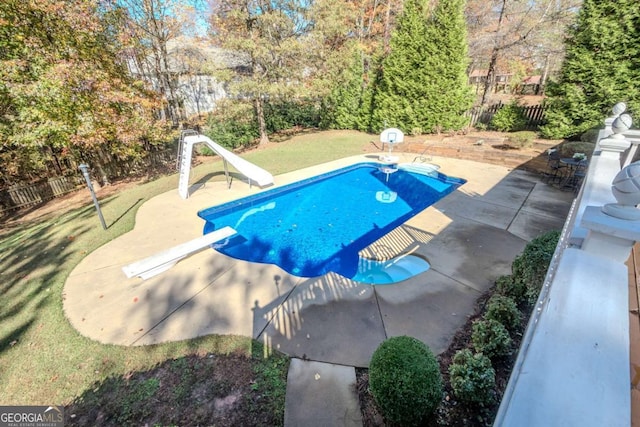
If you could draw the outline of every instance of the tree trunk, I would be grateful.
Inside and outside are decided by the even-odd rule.
[[[489,64],[483,90],[480,106],[483,107],[486,105],[488,96],[491,92],[494,85],[493,85],[495,73],[495,68],[497,63],[498,55],[498,48],[494,46]]]
[[[262,146],[268,144],[269,142],[266,125],[262,100],[257,96],[254,101],[254,106],[259,127],[260,139],[259,145]]]
[[[390,49],[391,26],[390,22],[391,0],[387,0],[387,7],[385,16],[384,27],[384,38],[383,36],[384,44],[384,53],[388,53]]]
[[[493,48],[487,74],[480,106],[483,107],[486,105],[488,95],[493,87],[494,78],[495,74],[495,69],[497,62],[498,56],[500,49],[499,42],[499,35],[502,28],[502,24],[505,12],[507,0],[503,0],[498,21],[497,27],[495,31],[494,47]]]
[[[535,93],[536,95],[540,95],[544,93],[544,89],[546,85],[546,80],[547,82],[550,66],[550,54],[548,54],[545,59],[545,63],[542,75],[538,86],[536,89]]]

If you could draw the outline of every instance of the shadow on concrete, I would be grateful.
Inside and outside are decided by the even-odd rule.
[[[411,335],[428,344],[436,354],[446,350],[455,333],[473,312],[477,299],[491,289],[498,277],[511,273],[511,263],[530,240],[547,231],[561,228],[570,206],[571,197],[542,183],[537,175],[521,171],[513,171],[483,193],[464,186],[361,251],[362,256],[379,260],[386,260],[407,252],[419,254],[430,262],[432,268],[424,273],[393,285],[373,285],[354,282],[334,273],[301,281],[289,295],[283,295],[263,305],[256,301],[253,308],[253,336],[269,347],[301,359],[353,366],[366,367],[374,350],[388,336]]]

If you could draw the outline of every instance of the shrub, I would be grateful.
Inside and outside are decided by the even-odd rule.
[[[550,263],[559,239],[560,231],[551,231],[536,238],[527,244],[523,252],[516,258],[512,264],[513,279],[525,287],[525,296],[527,301],[532,304],[536,302],[542,286]]]
[[[490,124],[491,128],[504,132],[510,132],[523,130],[526,126],[527,120],[523,113],[523,109],[515,99],[514,101],[502,107],[492,118]]]
[[[229,149],[234,149],[251,144],[259,135],[254,113],[251,105],[247,103],[233,102],[229,100],[222,102],[216,110],[209,117],[207,123],[208,129],[203,133],[219,144]]]
[[[580,137],[580,141],[594,144],[597,143],[597,140],[600,130],[601,129],[593,128],[584,132]]]
[[[371,393],[387,420],[400,425],[414,425],[423,421],[435,410],[442,398],[442,380],[437,360],[427,345],[417,339],[406,336],[388,338],[377,348],[372,357],[369,369],[369,382]]]
[[[209,146],[205,145],[195,145],[194,150],[198,155],[205,156],[215,156],[216,154]]]
[[[481,122],[477,122],[474,126],[477,131],[483,131],[487,130],[488,127],[487,124]]]
[[[488,357],[480,353],[474,354],[468,349],[458,350],[453,359],[453,363],[449,367],[450,383],[455,396],[462,402],[484,406],[492,404],[495,400],[495,372]]]
[[[515,147],[520,148],[529,148],[533,146],[533,143],[537,133],[530,131],[520,131],[514,133],[509,136],[509,140]]]
[[[521,315],[516,303],[512,298],[498,294],[494,294],[488,302],[485,314],[484,315],[484,319],[494,320],[502,324],[508,331],[513,332],[521,325]]]
[[[476,321],[472,327],[472,339],[473,345],[477,352],[482,353],[490,358],[505,356],[510,353],[512,341],[508,331],[502,324],[495,320],[489,319]]]
[[[526,300],[526,286],[521,281],[517,281],[512,275],[505,275],[500,277],[496,281],[496,292],[501,295],[507,296],[514,300],[518,304],[523,304]]]
[[[595,148],[595,143],[587,142],[573,141],[571,142],[566,142],[559,145],[558,148],[561,157],[572,157],[576,153],[584,153],[590,157],[593,152]]]
[[[320,123],[320,116],[318,108],[313,101],[301,100],[296,102],[290,101],[268,102],[264,104],[265,119],[268,132],[273,133],[297,127],[307,128],[318,127]]]

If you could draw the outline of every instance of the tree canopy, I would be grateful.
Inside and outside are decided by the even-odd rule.
[[[149,143],[167,139],[167,121],[177,128],[186,118],[187,105],[199,119],[212,105],[223,106],[209,116],[209,120],[241,144],[269,140],[268,133],[292,125],[321,126],[379,132],[384,126],[395,126],[413,134],[461,129],[473,100],[466,73],[478,67],[489,67],[488,91],[491,87],[491,72],[515,57],[513,74],[523,76],[535,69],[546,69],[563,50],[559,37],[582,0],[347,0],[275,0],[268,2],[252,0],[55,0],[28,1],[6,0],[0,4],[0,173],[0,179],[10,183],[15,177],[36,177],[39,171],[72,160],[137,157]],[[629,0],[597,2],[588,0],[569,36],[569,53],[559,80],[552,87],[546,135],[573,135],[601,120],[602,112],[621,99],[637,110],[639,3]],[[468,46],[473,48],[470,62]]]
[[[252,102],[257,120],[261,143],[268,142],[267,126],[265,118],[265,104],[298,99],[311,95],[320,98],[328,89],[326,84],[318,84],[330,80],[327,75],[335,72],[339,67],[340,58],[339,53],[347,33],[344,17],[346,10],[343,2],[332,0],[319,0],[312,2],[301,0],[276,0],[264,3],[251,0],[228,0],[216,4],[212,17],[212,35],[215,42],[243,58],[245,63],[243,73],[226,75],[232,97]]]
[[[635,0],[585,0],[576,24],[570,31],[566,44],[566,58],[561,69],[560,78],[548,86],[549,98],[547,102],[546,124],[542,129],[543,135],[552,138],[567,138],[579,135],[591,128],[600,126],[614,104],[624,100],[632,113],[640,111],[640,18],[640,3]]]
[[[107,152],[121,158],[135,155],[140,149],[141,141],[158,139],[154,133],[153,109],[158,107],[156,98],[139,82],[134,81],[117,61],[106,23],[99,19],[98,4],[92,1],[69,1],[45,0],[34,2],[8,0],[0,3],[0,156],[3,166],[0,171],[2,180],[10,181],[12,177],[36,174],[43,169],[48,158],[88,161],[96,147],[107,148]]]
[[[472,104],[473,100],[465,72],[468,62],[463,0],[440,0],[432,10],[426,0],[407,0],[401,15],[397,18],[395,30],[392,34],[389,54],[383,59],[372,104],[371,130],[377,131],[388,126],[398,127],[406,132],[419,133],[461,129],[465,123],[463,114]]]
[[[470,70],[483,69],[487,71],[487,77],[480,104],[485,105],[495,84],[495,77],[499,72],[512,74],[513,84],[521,83],[524,76],[537,71],[542,73],[542,86],[548,74],[558,69],[563,53],[563,39],[566,28],[572,22],[582,0],[533,0],[524,2],[520,0],[468,0],[466,12],[471,58]]]

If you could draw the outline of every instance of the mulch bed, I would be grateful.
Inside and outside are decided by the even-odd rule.
[[[472,326],[475,321],[482,317],[486,303],[494,291],[490,291],[477,300],[474,312],[467,320],[465,324],[454,336],[447,350],[438,356],[444,387],[443,399],[431,419],[427,420],[424,425],[428,427],[462,426],[473,427],[480,427],[491,426],[497,412],[501,398],[506,388],[513,367],[526,325],[527,320],[530,316],[531,308],[527,307],[521,310],[523,322],[519,330],[512,335],[513,344],[513,351],[511,356],[492,361],[496,376],[496,384],[495,391],[496,395],[495,404],[487,407],[469,406],[456,400],[449,382],[449,376],[448,369],[457,351],[466,348],[472,348],[471,341]],[[364,427],[380,427],[392,425],[387,423],[369,391],[368,382],[369,382],[368,369],[364,368],[356,368],[356,386],[360,403]]]

